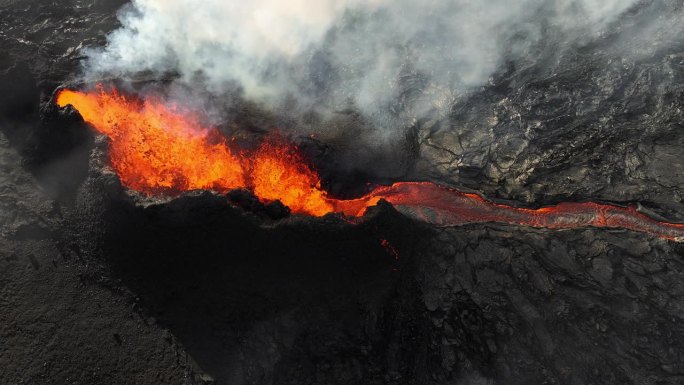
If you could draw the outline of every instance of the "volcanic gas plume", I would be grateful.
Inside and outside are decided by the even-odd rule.
[[[674,241],[684,241],[684,224],[660,222],[640,213],[633,207],[626,208],[589,202],[585,203],[562,203],[556,206],[536,209],[519,208],[493,203],[475,194],[465,193],[429,182],[397,182],[390,186],[380,186],[359,199],[343,200],[334,198],[321,188],[320,177],[302,158],[294,145],[281,138],[268,138],[255,150],[238,149],[216,129],[202,126],[198,115],[179,106],[166,106],[162,101],[151,98],[145,100],[124,96],[115,89],[108,91],[99,86],[95,91],[85,92],[62,90],[57,96],[57,104],[62,107],[71,105],[78,110],[86,122],[110,139],[110,161],[125,187],[151,195],[177,195],[187,190],[206,189],[223,193],[240,188],[250,189],[262,202],[281,201],[295,213],[316,216],[337,212],[354,217],[362,216],[368,208],[383,199],[391,203],[405,214],[435,225],[448,226],[482,222],[500,222],[555,229],[577,228],[585,226],[621,228],[648,233]]]

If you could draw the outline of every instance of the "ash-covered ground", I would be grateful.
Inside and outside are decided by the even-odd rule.
[[[0,363],[0,384],[371,384],[684,384],[684,244],[630,231],[589,228],[557,231],[491,223],[438,229],[406,218],[387,205],[380,205],[354,226],[332,215],[323,218],[285,217],[266,209],[230,204],[223,196],[197,191],[169,201],[151,201],[125,191],[104,165],[106,147],[72,111],[61,111],[50,103],[53,91],[76,75],[81,47],[100,45],[117,23],[115,13],[123,1],[0,1]],[[417,120],[405,138],[395,165],[370,170],[365,178],[433,181],[479,192],[505,203],[534,207],[565,201],[637,203],[652,216],[674,222],[684,222],[684,44],[684,4],[679,0],[647,1],[629,12],[612,31],[585,45],[558,51],[552,35],[534,55],[507,64],[484,86],[456,102],[446,118]],[[335,146],[318,153],[327,185],[334,191],[358,182],[335,181]],[[356,125],[353,112],[340,112],[340,125]],[[647,34],[642,21],[655,18],[659,21]],[[254,126],[265,118],[242,117]],[[399,256],[382,246],[381,239],[390,243]]]

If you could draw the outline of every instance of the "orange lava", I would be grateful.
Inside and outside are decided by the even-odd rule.
[[[223,192],[238,188],[248,188],[263,202],[279,200],[295,213],[317,216],[338,212],[354,217],[363,215],[367,208],[377,204],[381,198],[391,203],[404,214],[436,225],[449,226],[482,222],[498,222],[556,229],[574,228],[590,226],[597,227],[623,228],[652,234],[669,240],[684,241],[684,224],[659,222],[633,209],[594,203],[562,203],[556,206],[533,209],[518,208],[492,203],[475,194],[469,194],[427,182],[399,182],[392,185],[379,187],[364,197],[352,200],[333,199],[321,188],[319,175],[307,165],[294,146],[281,140],[266,140],[256,151],[235,151],[216,129],[202,127],[197,116],[190,112],[167,106],[160,101],[152,99],[142,101],[124,96],[115,90],[106,91],[102,86],[93,91],[85,92],[62,90],[57,94],[57,104],[62,107],[70,104],[79,111],[85,121],[110,139],[110,163],[126,187],[149,194],[175,194],[194,189],[207,189]]]
[[[334,210],[324,191],[320,189],[320,178],[301,158],[294,147],[276,140],[266,141],[254,152],[232,151],[225,138],[216,129],[203,127],[192,113],[165,106],[162,102],[152,99],[142,101],[124,96],[115,90],[105,91],[102,86],[91,92],[61,90],[57,96],[57,104],[62,107],[70,104],[79,111],[84,120],[110,139],[110,163],[126,187],[149,194],[176,194],[193,189],[207,189],[223,192],[239,188],[249,188],[264,202],[279,200],[296,213],[321,216]]]
[[[327,194],[320,186],[320,177],[302,159],[295,147],[276,141],[265,141],[254,154],[254,160],[251,169],[251,184],[253,193],[260,199],[264,201],[272,201],[279,200],[296,213],[303,213],[317,216],[321,216],[334,211],[332,200],[327,198]]]
[[[84,120],[111,139],[110,154],[111,165],[121,178],[123,184],[132,189],[153,194],[171,191],[181,191],[197,189],[208,189],[225,191],[246,186],[244,167],[240,158],[229,149],[225,139],[217,130],[203,128],[192,114],[167,107],[157,100],[138,101],[124,97],[115,90],[109,93],[100,88],[96,92],[85,93],[66,90],[60,91],[57,97],[57,104],[62,107],[70,104],[79,111]]]
[[[476,194],[466,193],[429,182],[397,182],[390,186],[380,187],[362,199],[351,201],[339,201],[340,205],[351,213],[358,208],[377,200],[383,199],[389,202],[403,214],[439,226],[452,226],[473,223],[495,222],[553,229],[567,229],[588,227],[621,228],[650,234],[673,241],[684,242],[684,224],[661,222],[637,211],[636,207],[622,207],[591,202],[568,202],[537,209],[519,208],[495,203],[487,200]]]

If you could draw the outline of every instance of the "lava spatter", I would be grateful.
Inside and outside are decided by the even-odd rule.
[[[485,222],[497,222],[555,229],[564,229],[590,226],[597,227],[622,228],[652,234],[669,240],[684,241],[684,224],[660,222],[629,208],[593,203],[562,203],[556,206],[533,209],[519,208],[493,203],[475,194],[469,194],[428,182],[398,182],[390,186],[381,186],[360,199],[344,200],[331,198],[321,187],[320,177],[303,159],[293,145],[280,140],[267,140],[255,151],[233,150],[226,139],[216,129],[203,127],[193,113],[174,107],[169,107],[156,99],[141,100],[124,96],[114,89],[106,91],[102,86],[93,91],[83,92],[62,89],[57,96],[57,104],[62,107],[71,105],[78,110],[86,122],[111,139],[110,162],[126,187],[149,194],[176,194],[195,189],[206,189],[224,192],[239,188],[249,188],[263,203],[279,200],[295,213],[316,216],[337,212],[353,217],[363,215],[368,207],[373,206],[383,199],[391,203],[405,214],[435,225],[448,226]]]

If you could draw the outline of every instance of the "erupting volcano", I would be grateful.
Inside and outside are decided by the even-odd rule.
[[[249,188],[262,202],[281,201],[295,213],[318,216],[336,212],[355,217],[362,216],[367,208],[383,199],[391,203],[405,214],[436,225],[447,226],[481,222],[500,222],[555,229],[575,228],[585,226],[620,228],[649,233],[669,240],[684,241],[684,224],[660,222],[640,213],[633,207],[626,208],[589,202],[585,203],[562,203],[556,206],[536,209],[519,208],[493,203],[475,194],[465,193],[429,182],[397,182],[390,186],[380,186],[361,198],[348,200],[335,199],[322,189],[319,176],[302,158],[294,145],[282,139],[267,138],[255,151],[236,148],[216,129],[201,126],[198,115],[177,106],[168,107],[156,99],[141,100],[123,95],[115,89],[108,91],[100,86],[95,91],[85,92],[62,90],[58,93],[56,101],[60,107],[71,105],[79,111],[85,121],[111,140],[110,151],[111,165],[126,187],[151,195],[158,194],[176,195],[184,191],[199,189],[208,189],[223,193],[240,188]]]
[[[0,384],[278,385],[282,384],[375,385],[684,384],[684,0],[441,0],[198,1],[186,0],[0,0]]]

